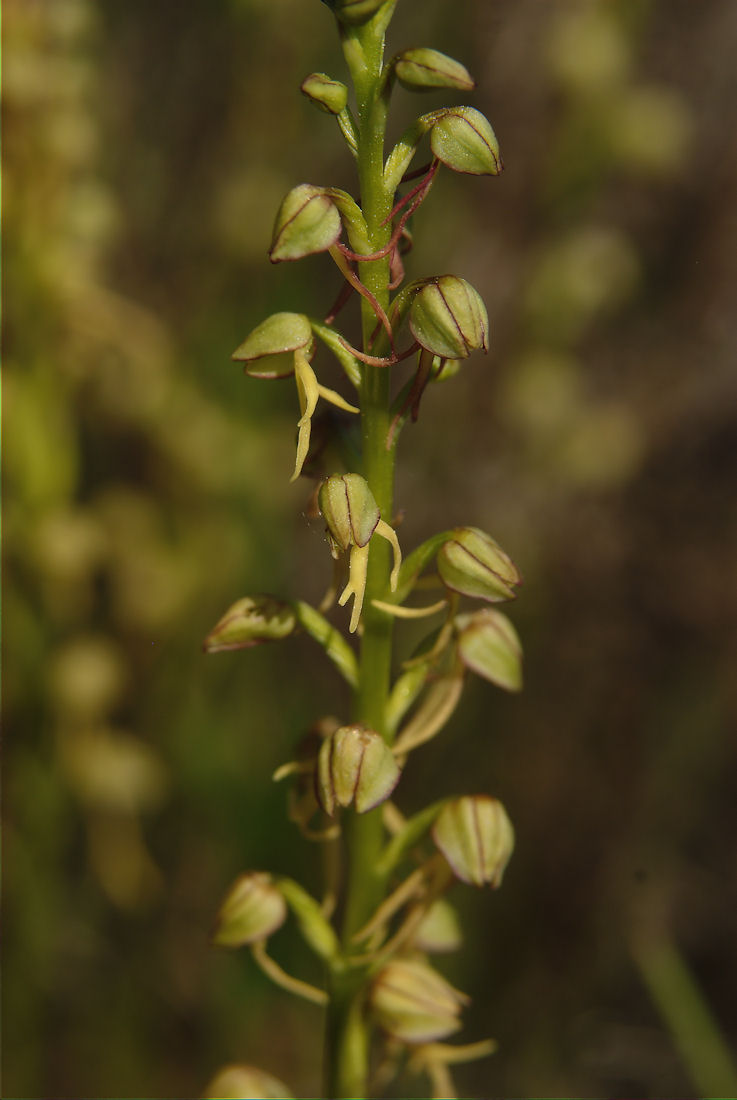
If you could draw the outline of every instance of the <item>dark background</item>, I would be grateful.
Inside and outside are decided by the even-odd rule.
[[[297,1095],[318,1094],[321,1014],[272,988],[246,955],[214,952],[207,941],[220,898],[236,873],[253,866],[296,875],[318,891],[317,854],[284,819],[285,791],[268,778],[317,714],[346,713],[347,696],[309,641],[205,659],[200,640],[234,598],[261,590],[318,601],[331,573],[320,524],[304,518],[309,483],[290,485],[296,401],[293,385],[246,380],[228,356],[255,324],[275,309],[324,313],[339,284],[326,257],[271,268],[265,254],[278,201],[298,181],[355,188],[351,163],[332,121],[299,96],[299,80],[314,69],[345,75],[329,10],[316,0],[5,0],[5,186],[4,1047],[6,1097],[195,1097],[223,1061],[253,1062],[283,1077]],[[526,646],[526,691],[514,698],[475,680],[443,735],[414,755],[399,800],[409,812],[446,793],[485,790],[502,798],[517,828],[517,849],[499,893],[455,889],[468,942],[440,968],[473,997],[463,1041],[496,1035],[500,1053],[457,1072],[463,1096],[734,1096],[734,1078],[719,1053],[737,1040],[736,675],[737,242],[735,204],[737,177],[737,5],[729,0],[400,0],[388,48],[430,44],[459,57],[479,80],[471,101],[491,118],[507,167],[493,180],[441,174],[415,224],[410,276],[456,271],[476,284],[490,309],[492,349],[424,399],[421,420],[402,437],[398,493],[404,549],[457,522],[489,529],[520,565],[527,583],[511,613]],[[415,114],[449,100],[397,91],[392,136]],[[285,929],[273,942],[282,964],[310,976],[299,944]],[[398,1095],[423,1094],[424,1082],[403,1080]]]

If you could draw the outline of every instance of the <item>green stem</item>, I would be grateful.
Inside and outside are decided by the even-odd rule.
[[[633,955],[650,994],[669,1030],[699,1094],[706,1097],[737,1096],[737,1072],[727,1044],[704,996],[678,947],[663,927],[654,933],[633,938]]]
[[[383,172],[386,102],[380,93],[386,19],[382,17],[342,32],[343,48],[355,89],[358,109],[358,137],[357,162],[363,214],[366,220],[370,253],[381,250],[390,238],[391,224],[382,224],[391,211],[393,196],[385,191]],[[370,550],[364,608],[358,679],[354,700],[354,717],[388,738],[385,715],[390,686],[393,620],[372,607],[372,598],[387,597],[390,568],[390,548],[384,540],[373,539]],[[326,1095],[332,1098],[366,1097],[370,1032],[364,1014],[365,974],[355,970],[350,974],[333,971],[327,1017],[326,1046]],[[346,881],[342,937],[344,957],[356,951],[350,938],[370,917],[383,898],[387,878],[376,871],[385,840],[380,808],[361,816],[345,813]],[[366,366],[361,369],[360,394],[364,473],[385,521],[392,522],[395,449],[387,449],[386,442],[390,424],[390,369]],[[359,265],[359,277],[385,310],[389,307],[389,257]],[[368,302],[362,301],[363,349],[368,352],[370,336],[377,322]]]

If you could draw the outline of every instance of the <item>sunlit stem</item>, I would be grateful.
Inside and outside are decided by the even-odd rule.
[[[461,1064],[487,1057],[495,1053],[498,1048],[498,1042],[493,1039],[486,1039],[472,1043],[455,1045],[439,1043],[433,1043],[425,1045],[417,1053],[426,1062],[443,1063],[447,1065],[454,1064]]]
[[[337,121],[341,131],[345,139],[349,149],[353,156],[357,157],[358,140],[357,127],[349,107],[345,107],[337,116]]]
[[[409,659],[403,662],[402,666],[405,670],[424,663],[431,663],[442,654],[444,650],[453,637],[454,627],[452,616],[453,602],[452,598],[449,602],[449,608],[451,612],[448,619],[441,629],[435,642],[431,650]]]
[[[392,836],[397,834],[403,827],[406,823],[406,818],[392,801],[388,801],[382,804],[382,813],[383,821],[385,826]]]
[[[351,961],[353,965],[362,965],[369,964],[374,972],[412,937],[422,922],[427,912],[427,905],[423,902],[412,907],[400,926],[393,936],[383,944],[361,955],[353,956]]]
[[[380,94],[385,34],[396,0],[387,0],[373,18],[355,27],[341,26],[341,43],[356,95],[358,139],[357,161],[362,211],[367,225],[367,253],[384,249],[392,233],[381,224],[392,208],[392,194],[384,185],[384,146],[387,105]],[[326,1027],[325,1097],[368,1097],[369,1024],[364,1011],[365,974],[357,967],[344,974],[332,973]],[[372,608],[370,600],[386,593],[390,570],[389,552],[382,539],[372,539],[366,578],[367,605],[363,616],[358,685],[353,702],[353,717],[386,737],[384,715],[392,665],[392,621]],[[351,937],[372,914],[385,892],[385,880],[375,871],[385,836],[380,808],[360,815],[348,811],[345,816],[346,874],[343,899],[342,939],[347,963],[355,950]],[[394,456],[385,451],[391,389],[390,372],[363,361],[360,388],[363,472],[382,516],[389,518],[393,515]],[[388,317],[390,269],[388,258],[362,264],[360,281],[341,255],[349,280],[362,297],[361,308],[364,356],[371,351],[370,336],[378,317],[394,354]]]
[[[282,988],[313,1003],[324,1006],[328,1000],[327,994],[322,990],[290,975],[281,968],[266,952],[265,941],[261,941],[251,946],[252,956],[264,973],[273,981]]]
[[[426,869],[422,867],[415,871],[381,903],[372,917],[353,937],[354,942],[360,942],[369,938],[375,932],[379,930],[406,904],[421,893],[426,878]]]
[[[425,1066],[433,1088],[433,1096],[432,1100],[457,1100],[457,1093],[449,1070],[445,1064],[435,1062],[431,1062]]]
[[[280,782],[284,779],[297,774],[306,774],[314,770],[314,761],[291,761],[282,765],[275,770],[272,776],[272,781],[276,782]]]
[[[443,599],[434,604],[424,607],[412,608],[394,604],[374,599],[372,602],[373,606],[380,610],[399,618],[408,619],[420,619],[434,615],[447,607],[447,600]]]

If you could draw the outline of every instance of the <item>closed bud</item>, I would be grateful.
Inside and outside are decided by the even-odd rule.
[[[432,835],[437,846],[458,878],[467,883],[479,886],[487,884],[498,888],[514,846],[514,831],[504,808],[498,800],[486,795],[463,796],[449,801],[439,814],[433,826]]]
[[[503,167],[497,140],[490,124],[483,114],[474,108],[466,105],[448,109],[432,126],[430,136],[431,149],[435,156],[448,167],[455,171],[466,174],[499,174]]]
[[[393,755],[379,734],[358,725],[338,728],[322,745],[318,757],[316,777],[316,795],[321,806],[330,816],[334,816],[337,808],[353,805],[358,813],[365,813],[388,798],[399,780],[400,771]]]
[[[210,1082],[203,1096],[203,1100],[258,1100],[292,1100],[293,1095],[283,1083],[268,1073],[255,1067],[246,1065],[232,1064],[222,1068]]]
[[[287,905],[280,891],[273,883],[271,876],[264,872],[250,872],[239,876],[224,899],[218,914],[213,941],[218,946],[236,948],[264,940],[283,924],[287,915]]]
[[[515,588],[521,584],[521,575],[512,561],[491,536],[473,526],[454,529],[453,537],[443,544],[437,555],[437,568],[443,583],[452,590],[464,595],[493,602],[497,602],[515,598]]]
[[[429,953],[444,953],[456,950],[462,945],[462,935],[456,911],[445,899],[439,898],[431,905],[417,929],[413,938],[413,945],[417,950]]]
[[[311,365],[314,348],[312,324],[305,315],[285,312],[272,315],[260,324],[233,353],[232,359],[245,362],[246,373],[253,377],[271,379],[294,375],[296,384],[301,414],[298,424],[297,456],[292,481],[299,476],[309,449],[312,416],[320,397],[343,410],[358,413],[359,409],[349,403],[337,392],[320,384]],[[346,196],[347,202],[342,202],[348,213],[348,219],[352,216],[350,196]]]
[[[312,73],[303,80],[301,87],[303,94],[322,110],[328,113],[337,115],[346,108],[348,89],[342,82],[333,79],[322,73]]]
[[[503,689],[512,692],[520,691],[522,687],[522,646],[518,635],[511,621],[503,614],[489,607],[477,612],[456,617],[455,624],[458,635],[458,653],[464,665],[472,671]]]
[[[281,640],[293,633],[297,625],[296,615],[290,604],[267,595],[245,597],[235,602],[223,616],[204,640],[203,647],[205,652],[214,653],[248,648],[262,643]]]
[[[426,962],[413,959],[394,959],[381,969],[371,988],[370,1003],[377,1022],[390,1036],[404,1042],[414,1044],[431,1042],[451,1035],[461,1028],[460,1013],[468,998],[452,986]]]
[[[466,91],[475,88],[475,82],[463,65],[439,51],[429,48],[411,48],[403,51],[393,59],[397,78],[402,85],[411,90],[420,91],[431,90],[441,87]]]
[[[394,555],[394,564],[390,578],[390,588],[395,591],[402,553],[395,532],[381,517],[379,508],[367,482],[358,474],[351,473],[343,475],[332,475],[324,480],[318,493],[318,506],[325,520],[333,554],[336,559],[341,551],[350,551],[349,568],[349,581],[337,602],[342,606],[353,594],[354,602],[349,629],[352,633],[357,629],[362,607],[367,575],[369,541],[375,532],[391,543]]]
[[[474,349],[488,350],[488,315],[482,299],[474,287],[464,279],[453,275],[444,275],[424,281],[415,293],[410,310],[409,322],[411,331],[421,346],[441,358],[454,360],[467,358]]]
[[[386,0],[324,0],[341,22],[350,25],[363,24],[373,17],[386,2]]]
[[[339,549],[345,551],[354,546],[362,547],[367,545],[380,519],[380,511],[367,482],[358,474],[350,473],[345,475],[332,475],[324,480],[318,493],[318,503],[330,535]]]
[[[337,242],[343,230],[340,213],[333,200],[324,188],[308,184],[301,184],[291,190],[284,199],[277,213],[269,256],[273,263],[290,260],[296,260],[315,253],[325,251]]]
[[[294,353],[299,349],[309,348],[312,342],[312,330],[308,319],[305,315],[288,312],[282,312],[271,315],[257,326],[232,354],[232,360],[244,362],[246,372],[253,377],[270,379],[289,376],[295,372]]]

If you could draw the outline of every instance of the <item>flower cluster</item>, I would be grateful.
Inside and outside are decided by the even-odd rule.
[[[451,1096],[450,1064],[492,1053],[491,1039],[460,1047],[443,1042],[460,1029],[467,997],[448,983],[429,958],[461,946],[460,924],[445,895],[455,881],[498,888],[514,846],[514,830],[502,802],[484,793],[445,797],[406,819],[393,800],[411,753],[443,730],[456,709],[467,675],[472,672],[505,691],[521,690],[521,644],[511,620],[493,605],[514,599],[523,578],[513,561],[491,536],[473,525],[442,531],[403,556],[387,490],[398,442],[407,421],[417,419],[426,387],[453,376],[473,353],[490,350],[490,321],[481,295],[467,280],[452,272],[404,281],[403,258],[412,242],[407,228],[442,168],[473,176],[496,176],[503,169],[498,144],[488,120],[472,106],[450,106],[423,113],[408,127],[373,174],[374,197],[385,214],[378,234],[376,213],[339,188],[302,183],[288,191],[277,212],[269,253],[272,263],[292,262],[326,252],[341,276],[341,290],[324,317],[282,310],[261,321],[232,354],[250,379],[295,379],[299,412],[293,481],[315,471],[313,420],[319,400],[362,420],[364,445],[375,449],[355,460],[333,440],[346,465],[322,476],[312,494],[311,510],[322,517],[329,551],[343,582],[334,579],[320,608],[264,595],[242,597],[228,609],[204,641],[206,652],[233,651],[309,633],[356,692],[353,719],[325,718],[311,729],[294,759],[277,770],[275,779],[291,779],[290,816],[306,837],[330,844],[343,837],[350,855],[353,817],[384,823],[372,865],[363,869],[374,885],[372,905],[338,935],[332,923],[333,910],[352,912],[346,885],[330,881],[320,902],[292,880],[256,870],[240,875],[221,904],[213,939],[220,947],[248,947],[258,965],[281,986],[320,1005],[346,974],[358,975],[352,1022],[366,1034],[372,1023],[386,1039],[386,1059],[405,1052],[410,1068],[429,1075],[435,1096]],[[378,67],[386,30],[397,0],[325,0],[334,14],[357,95],[358,119],[352,113],[347,85],[325,73],[310,73],[300,90],[320,111],[335,118],[350,153],[367,174],[366,129],[382,124],[396,83],[412,92],[471,91],[475,82],[461,63],[430,47],[406,48]],[[370,646],[390,645],[393,623],[440,616],[412,655],[364,707],[372,679]],[[323,990],[286,973],[267,952],[267,944],[291,915],[306,943],[332,975]],[[248,1085],[253,1095],[270,1096],[279,1083],[248,1066],[230,1065],[209,1086],[231,1096]],[[359,296],[365,337],[360,348],[335,325],[339,314],[354,294]],[[320,353],[336,359],[353,400],[321,383]],[[381,371],[386,399],[378,435],[364,397],[378,377]],[[353,600],[346,638],[326,617],[336,595],[339,607]],[[366,1095],[365,1072],[359,1065],[340,1087],[340,1095]],[[368,1044],[362,1040],[333,1055],[343,1072]],[[430,160],[416,171],[411,164],[424,143]],[[382,260],[384,286],[365,274]],[[417,595],[434,587],[437,600],[418,606]],[[391,547],[392,562],[386,552],[373,555],[381,539]],[[359,654],[351,636],[364,634]]]

